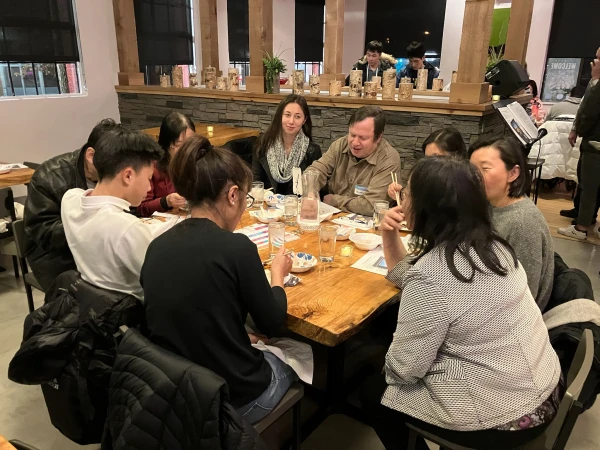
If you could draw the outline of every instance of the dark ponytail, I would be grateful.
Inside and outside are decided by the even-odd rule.
[[[245,192],[249,190],[252,180],[252,172],[246,163],[238,156],[226,149],[218,147],[213,147],[207,139],[201,136],[195,135],[185,141],[183,145],[172,159],[170,165],[170,175],[177,192],[185,198],[192,207],[206,203],[210,204],[215,203],[226,188],[230,185],[236,185]]]

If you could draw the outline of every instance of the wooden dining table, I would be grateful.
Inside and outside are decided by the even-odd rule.
[[[349,240],[336,242],[336,251],[333,263],[319,263],[308,272],[296,274],[302,280],[297,286],[286,288],[288,303],[288,311],[287,326],[291,331],[312,341],[330,347],[335,347],[359,332],[373,315],[392,301],[399,291],[397,287],[381,275],[350,267],[368,252],[359,249]],[[298,239],[285,244],[286,250],[308,253],[318,258],[319,254],[319,232],[302,232]],[[246,211],[237,229],[259,222]],[[340,257],[340,248],[345,245],[351,245],[354,249],[351,257]],[[270,250],[266,247],[258,250],[262,260],[268,259]],[[286,226],[286,231],[297,233],[298,227]],[[341,213],[331,218],[346,214]],[[370,233],[374,231],[363,231]]]
[[[232,140],[259,136],[260,131],[256,129],[229,126],[221,124],[213,124],[194,122],[197,134],[207,138],[213,146],[222,146]],[[155,127],[141,130],[158,140],[160,127]],[[207,126],[212,126],[213,130],[212,135],[207,131]]]
[[[0,188],[4,188],[19,185],[28,184],[35,171],[29,168],[25,168],[23,169],[14,169],[9,172],[4,174],[0,174]]]

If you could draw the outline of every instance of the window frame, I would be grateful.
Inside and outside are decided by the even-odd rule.
[[[0,64],[7,64],[9,73],[8,78],[10,82],[10,89],[13,95],[0,95],[0,101],[34,99],[58,98],[81,97],[87,96],[88,92],[84,69],[82,48],[76,4],[76,0],[71,0],[71,11],[73,18],[75,29],[76,42],[79,55],[79,61],[75,62],[58,62],[54,63],[56,72],[58,77],[58,64],[76,64],[77,80],[79,88],[79,92],[70,93],[46,94],[42,94],[38,93],[34,95],[15,95],[14,82],[10,73],[10,68],[11,64],[31,64],[33,69],[35,85],[38,92],[38,86],[35,67],[36,64],[53,64],[51,63],[42,63],[34,61],[16,62],[3,61],[0,55]],[[5,89],[3,85],[1,93]],[[60,92],[60,84],[59,89]]]

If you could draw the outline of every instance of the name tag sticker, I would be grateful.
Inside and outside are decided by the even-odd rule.
[[[367,193],[368,188],[369,187],[365,186],[356,185],[355,187],[354,194],[357,195],[363,195]]]

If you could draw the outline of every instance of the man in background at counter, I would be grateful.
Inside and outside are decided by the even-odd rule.
[[[383,46],[381,42],[373,40],[367,44],[365,56],[360,59],[352,68],[352,70],[362,70],[363,74],[362,79],[363,83],[366,81],[371,81],[373,76],[377,76],[382,77],[383,71],[390,69],[396,69],[395,65],[398,61],[390,55],[383,52]],[[345,85],[349,85],[349,75],[345,81]]]
[[[418,75],[418,70],[423,69],[428,69],[428,74],[427,89],[432,89],[433,83],[433,78],[439,78],[440,70],[425,60],[425,47],[421,42],[413,41],[407,48],[407,55],[409,60],[409,64],[397,74],[396,87],[398,87],[402,78],[410,77],[414,85]]]
[[[318,176],[318,190],[326,186],[329,193],[323,197],[323,202],[342,210],[364,215],[372,215],[374,210],[374,202],[388,200],[387,193],[391,172],[398,173],[400,169],[400,155],[383,137],[385,122],[385,113],[381,108],[374,106],[365,106],[356,110],[352,115],[349,122],[349,134],[333,142],[326,153],[306,170],[316,172]]]
[[[571,91],[569,96],[564,100],[553,105],[545,119],[546,122],[554,120],[560,116],[568,115],[569,116],[576,116],[586,89],[585,86],[577,85]]]

